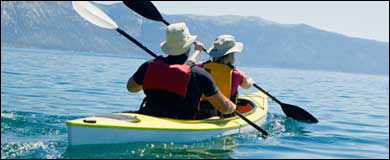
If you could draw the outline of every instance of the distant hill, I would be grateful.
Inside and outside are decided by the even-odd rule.
[[[244,52],[237,57],[240,65],[276,67],[326,70],[348,72],[354,72],[374,74],[389,74],[389,44],[377,41],[351,37],[314,28],[305,24],[282,24],[255,17],[229,16],[166,15],[163,16],[170,22],[185,21],[189,27],[192,34],[196,34],[208,47],[219,34],[233,34],[237,40],[245,44]],[[143,51],[115,32],[97,27],[82,19],[73,9],[70,2],[15,2],[1,1],[1,47],[12,47],[35,48],[98,52],[108,52],[118,56],[130,56],[150,58]],[[120,27],[155,52],[161,54],[159,47],[160,42],[164,40],[165,32],[165,25],[141,17],[121,4],[104,6],[96,4],[101,8],[118,23]]]

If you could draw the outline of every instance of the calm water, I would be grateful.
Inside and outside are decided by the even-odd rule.
[[[282,101],[301,106],[319,119],[320,123],[313,125],[305,124],[286,118],[279,105],[270,101],[270,112],[266,123],[263,127],[273,136],[265,140],[257,136],[256,132],[226,137],[219,139],[200,143],[186,144],[160,143],[153,144],[145,143],[114,145],[95,145],[79,147],[68,147],[67,142],[67,130],[64,121],[86,116],[128,110],[136,110],[143,95],[142,93],[134,94],[127,93],[126,84],[128,79],[135,70],[144,60],[136,59],[101,56],[94,56],[82,53],[62,53],[49,51],[2,49],[1,54],[1,158],[389,158],[389,76],[379,76],[330,72],[262,68],[240,67],[260,85]],[[254,89],[240,91],[244,93],[255,91]]]

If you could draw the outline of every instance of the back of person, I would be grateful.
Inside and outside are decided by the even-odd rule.
[[[202,68],[195,66],[191,67],[185,63],[187,59],[190,48],[196,37],[189,34],[188,30],[184,23],[170,24],[167,29],[167,40],[161,43],[161,49],[169,56],[165,57],[160,57],[142,64],[129,80],[126,88],[131,92],[136,92],[143,90],[146,96],[143,104],[138,112],[144,114],[161,117],[166,117],[180,119],[193,119],[197,118],[199,102],[202,94],[212,103],[214,107],[223,113],[228,114],[234,112],[235,108],[235,104],[230,101],[218,90],[209,73],[208,73]]]
[[[245,78],[245,75],[238,69],[231,65],[209,61],[207,62],[197,65],[203,68],[209,73],[210,73],[213,79],[217,86],[225,96],[230,98],[235,103],[238,96],[238,88]]]
[[[199,100],[202,94],[209,95],[213,95],[218,90],[211,80],[207,81],[207,77],[211,79],[204,70],[198,67],[191,67],[185,64],[177,63],[177,59],[183,59],[180,57],[169,57],[160,59],[158,63],[163,63],[171,69],[166,70],[162,67],[156,65],[156,60],[145,63],[140,67],[139,72],[137,71],[132,78],[139,84],[143,84],[143,89],[146,96],[144,106],[140,109],[140,113],[156,116],[167,117],[179,119],[194,119],[198,111]],[[153,64],[157,66],[152,69]],[[183,69],[179,69],[180,66]]]
[[[248,88],[252,85],[248,80],[243,72],[234,67],[235,60],[234,55],[241,52],[243,48],[243,44],[240,42],[236,42],[234,37],[230,35],[221,35],[213,42],[213,46],[208,50],[208,54],[212,57],[212,60],[197,65],[201,67],[211,74],[212,77],[218,87],[225,96],[235,103],[236,103],[238,95],[238,87]],[[201,103],[201,112],[205,115],[217,115],[217,112],[209,102],[203,99]],[[192,60],[195,61],[195,57],[191,57]]]

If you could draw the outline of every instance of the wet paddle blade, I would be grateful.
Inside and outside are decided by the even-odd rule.
[[[114,30],[118,28],[118,25],[107,15],[100,9],[95,6],[89,2],[87,1],[72,1],[73,8],[74,8],[79,15],[88,21],[98,26],[103,28],[110,29]]]
[[[308,123],[318,123],[318,121],[315,117],[305,110],[297,106],[289,104],[283,103],[281,105],[282,109],[287,116],[292,118],[296,120]]]

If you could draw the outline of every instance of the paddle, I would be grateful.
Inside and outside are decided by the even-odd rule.
[[[153,3],[149,1],[139,0],[134,0],[130,1],[123,1],[123,2],[126,6],[140,15],[146,18],[153,20],[162,22],[166,25],[168,26],[170,23],[165,20],[162,16],[158,10],[153,4]],[[207,53],[208,53],[206,49],[204,48],[202,48],[203,51]]]
[[[158,56],[155,54],[140,43],[132,37],[118,27],[118,25],[109,17],[101,10],[89,2],[85,1],[73,1],[72,3],[73,7],[79,15],[88,21],[100,27],[108,29],[115,30],[140,47],[147,52],[147,53],[156,58]],[[263,136],[267,136],[268,134],[267,132],[259,127],[255,124],[239,113],[235,112],[236,114],[262,133],[263,133]]]
[[[169,24],[161,15],[157,8],[149,1],[123,1],[123,2],[127,7],[144,17],[149,19],[162,22],[166,25],[170,25]],[[236,111],[234,113],[237,115],[249,124],[261,132],[264,137],[269,135],[266,131],[255,124],[245,117],[240,113]],[[204,52],[208,53],[206,52],[208,51],[204,48],[202,48]]]
[[[158,56],[135,39],[119,28],[117,24],[107,15],[101,10],[89,2],[87,1],[72,1],[72,3],[73,7],[80,16],[91,23],[103,28],[114,30],[121,34],[141,48],[149,54],[154,57]]]
[[[256,84],[254,82],[253,86],[264,93],[281,106],[283,111],[287,116],[299,121],[309,123],[317,123],[318,121],[315,117],[308,112],[301,108],[297,106],[289,104],[283,103],[273,96]]]
[[[256,88],[260,90],[266,94],[279,104],[282,108],[282,109],[287,116],[299,121],[309,123],[317,123],[318,121],[317,119],[308,112],[301,108],[293,105],[280,102],[280,101],[256,84],[254,84],[255,88]],[[149,1],[123,1],[124,4],[129,8],[144,17],[150,19],[157,21],[163,22],[164,24],[169,25],[169,24],[161,15],[157,8]],[[203,51],[207,52],[203,47]]]
[[[267,133],[269,132],[267,132],[263,129],[248,119],[240,113],[236,111],[234,111],[235,114],[239,116],[239,117],[245,121],[253,127],[262,133],[262,137],[265,138],[270,135]]]

